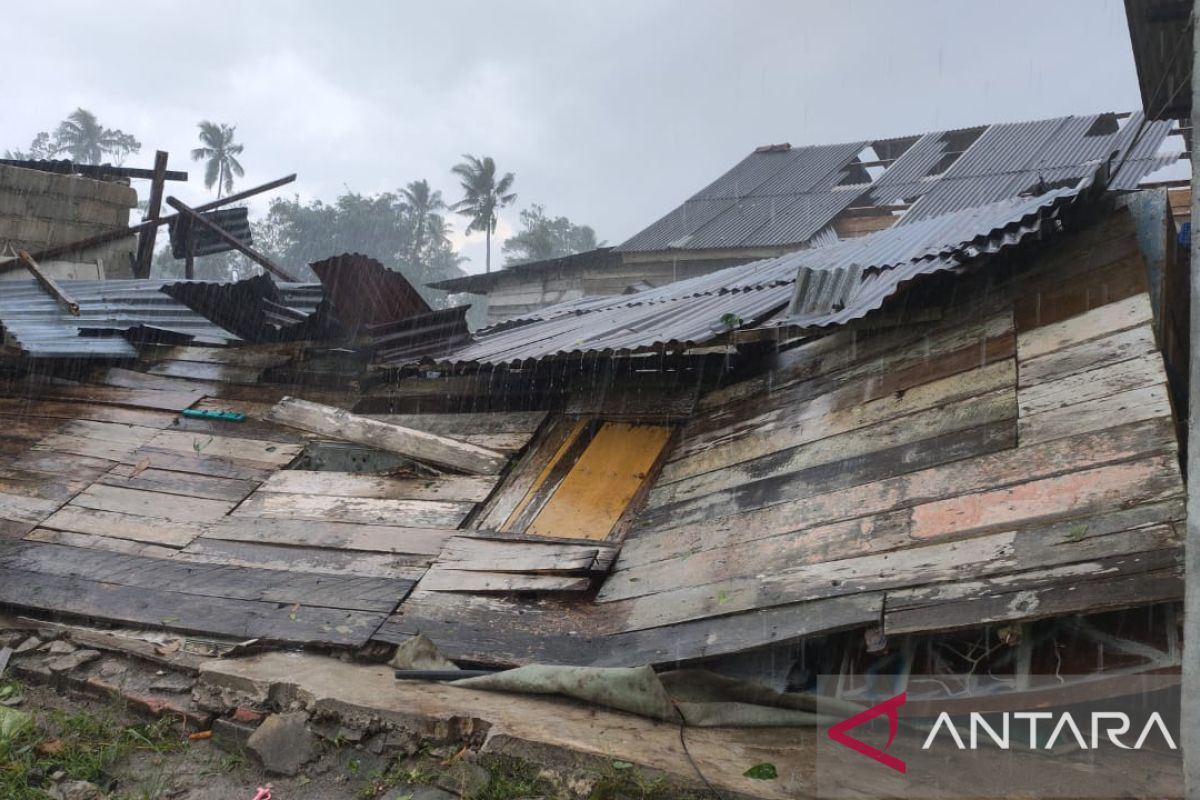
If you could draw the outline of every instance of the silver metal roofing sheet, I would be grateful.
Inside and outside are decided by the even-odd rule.
[[[905,283],[923,274],[960,268],[968,260],[1013,246],[1034,235],[1049,235],[1059,230],[1055,218],[1061,206],[1074,201],[1091,183],[1087,178],[1074,187],[1057,189],[1037,197],[1015,198],[885,230],[870,235],[731,268],[627,296],[581,300],[542,309],[522,322],[512,320],[478,335],[476,341],[438,362],[448,364],[504,364],[575,355],[624,353],[701,344],[739,327],[784,324],[819,326],[841,324],[877,309]],[[790,306],[790,316],[780,313]]]
[[[675,210],[619,246],[618,250],[633,252],[761,246],[802,245],[823,229],[861,193],[878,206],[920,198],[910,213],[913,221],[1013,197],[1037,182],[1041,172],[1074,168],[1080,177],[1117,152],[1118,173],[1110,182],[1110,189],[1134,189],[1141,178],[1173,160],[1156,156],[1171,127],[1171,122],[1144,123],[1140,112],[1119,126],[1113,113],[989,125],[950,166],[937,176],[928,175],[948,151],[944,136],[970,130],[926,133],[872,182],[838,189],[845,168],[870,141],[796,148],[785,152],[755,152]],[[780,203],[780,197],[793,199],[790,204]]]
[[[178,279],[58,281],[63,290],[80,304],[80,316],[71,316],[31,278],[27,280],[5,281],[0,287],[0,325],[6,345],[31,358],[50,358],[95,357],[130,358],[136,356],[136,350],[129,342],[114,333],[144,325],[193,336],[237,341],[238,337],[216,325],[160,291],[165,283],[180,283]],[[320,284],[280,284],[280,289],[287,306],[311,314],[321,299]],[[113,330],[114,336],[80,336],[82,329]]]

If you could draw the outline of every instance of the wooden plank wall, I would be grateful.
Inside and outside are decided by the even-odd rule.
[[[263,383],[264,371],[284,366],[294,354],[286,346],[223,348],[190,347],[154,350],[135,367],[98,369],[78,383],[31,376],[10,384],[0,400],[0,413],[5,431],[0,454],[0,602],[125,623],[244,638],[346,646],[363,644],[394,609],[471,512],[488,497],[498,478],[449,475],[420,469],[376,475],[288,470],[307,442],[306,434],[263,421],[268,410],[285,395],[297,395],[348,409],[357,398],[351,390]],[[525,446],[545,417],[544,412],[520,414],[408,415],[385,418],[416,429],[461,438],[510,455]],[[189,408],[238,410],[249,416],[241,423],[185,418],[177,412]]]
[[[927,630],[1104,607],[1114,598],[1107,585],[1114,576],[1133,576],[1150,601],[1179,588],[1176,573],[1183,494],[1162,359],[1154,338],[1144,270],[1129,221],[1123,213],[1056,250],[1029,276],[982,289],[978,298],[916,337],[899,331],[859,342],[849,330],[800,348],[750,389],[727,387],[702,400],[707,410],[687,425],[598,599],[618,646],[622,636],[654,631],[669,652],[676,627],[728,617],[727,625],[751,625],[764,609],[787,608],[804,629],[793,634],[883,620],[886,630]],[[858,601],[857,615],[832,614],[826,626],[813,624],[842,597]]]
[[[389,642],[425,631],[452,657],[491,663],[542,661],[620,665],[699,659],[846,628],[883,625],[886,633],[929,631],[1153,603],[1182,596],[1179,558],[1184,496],[1162,358],[1153,338],[1146,278],[1130,219],[1121,211],[1101,224],[1059,242],[1041,258],[958,281],[943,320],[864,334],[845,329],[780,354],[771,369],[703,396],[698,414],[684,426],[593,607],[587,610],[553,601],[415,593],[376,635]],[[517,501],[500,492],[489,512],[511,511]]]

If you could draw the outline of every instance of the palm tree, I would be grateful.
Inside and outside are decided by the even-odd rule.
[[[121,132],[104,128],[93,113],[82,108],[78,108],[61,123],[56,131],[55,152],[68,154],[73,162],[83,164],[99,164],[105,152],[116,152],[122,147]],[[135,140],[129,137],[139,148]]]
[[[490,273],[490,248],[491,236],[496,227],[499,209],[509,205],[516,199],[516,194],[510,192],[514,178],[513,172],[506,173],[497,181],[495,163],[491,157],[485,157],[481,160],[471,155],[464,155],[465,161],[453,167],[452,172],[460,177],[464,198],[453,206],[453,210],[471,219],[465,232],[481,231],[486,233],[486,271]]]
[[[426,180],[411,181],[401,192],[410,213],[413,225],[413,239],[411,261],[414,265],[420,264],[425,235],[430,226],[432,216],[447,208],[440,191],[433,191]]]
[[[205,176],[205,186],[210,190],[216,183],[217,189],[217,197],[221,198],[222,191],[232,192],[234,176],[243,177],[244,171],[236,156],[243,152],[243,145],[234,143],[236,126],[214,123],[206,120],[197,124],[200,130],[199,139],[204,146],[190,151],[194,161],[207,160]]]

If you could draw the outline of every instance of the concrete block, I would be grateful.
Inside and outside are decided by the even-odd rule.
[[[51,241],[53,224],[47,220],[28,218],[21,221],[15,238],[28,242],[42,243]]]
[[[132,208],[136,207],[138,199],[136,191],[131,186],[117,182],[97,181],[99,187],[94,198],[103,202],[127,208]]]
[[[78,208],[80,203],[59,195],[49,194],[28,195],[27,202],[29,216],[41,219],[74,221],[78,216]]]
[[[259,758],[267,772],[285,775],[296,775],[305,764],[317,756],[320,750],[316,737],[307,729],[305,712],[292,712],[269,716],[247,740],[248,747]]]
[[[5,185],[19,192],[35,193],[40,194],[50,191],[52,175],[42,171],[13,167],[6,167],[10,171],[6,176]]]
[[[7,217],[25,217],[28,213],[27,195],[0,189],[0,216]]]

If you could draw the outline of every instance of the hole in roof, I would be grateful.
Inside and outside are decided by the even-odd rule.
[[[1108,136],[1123,130],[1131,118],[1131,114],[1125,113],[1121,114],[1109,113],[1099,114],[1085,133],[1084,136]]]
[[[895,139],[875,141],[867,144],[859,151],[851,162],[842,169],[842,177],[836,186],[850,186],[871,184],[879,179],[894,162],[899,159],[920,137],[903,137]]]
[[[958,160],[960,156],[976,142],[988,127],[980,126],[981,127],[946,132],[942,134],[940,138],[943,154],[926,173],[926,177],[934,177],[943,174]]]

